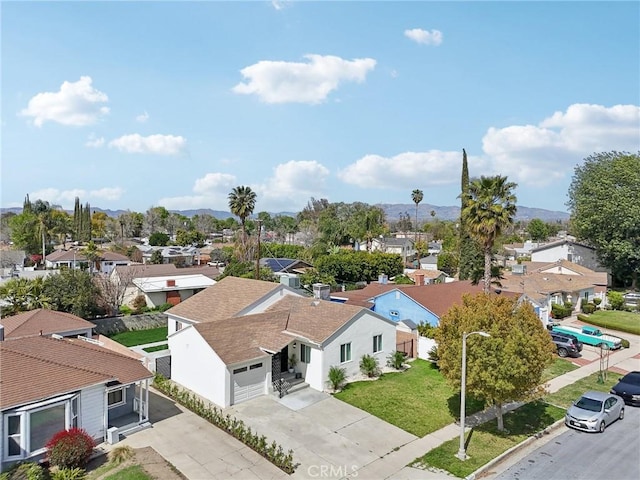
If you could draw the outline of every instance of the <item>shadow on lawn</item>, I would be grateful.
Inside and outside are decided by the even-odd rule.
[[[504,426],[507,432],[500,432],[497,428],[497,421],[494,419],[476,427],[477,430],[484,431],[498,435],[523,435],[528,436],[541,431],[556,421],[554,417],[547,412],[549,405],[541,401],[533,401],[522,406],[508,413],[504,413]]]
[[[467,417],[481,411],[485,408],[485,400],[481,398],[477,398],[468,394],[466,396],[465,408]],[[447,398],[447,403],[450,415],[458,421],[460,420],[460,391]]]

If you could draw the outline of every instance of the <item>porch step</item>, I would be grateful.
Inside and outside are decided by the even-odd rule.
[[[309,387],[309,384],[304,382],[302,382],[291,386],[292,387],[288,390],[288,394],[290,394],[304,389]]]

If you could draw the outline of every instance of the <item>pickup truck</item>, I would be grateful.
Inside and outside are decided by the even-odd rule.
[[[605,346],[611,349],[618,349],[622,347],[622,342],[620,338],[604,334],[597,328],[589,326],[585,326],[581,328],[567,326],[553,325],[551,329],[552,332],[562,333],[574,335],[578,340],[584,344],[595,346]]]

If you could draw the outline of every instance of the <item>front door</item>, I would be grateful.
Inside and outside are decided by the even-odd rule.
[[[279,352],[280,358],[280,363],[281,373],[289,371],[288,370],[288,346],[286,346]]]

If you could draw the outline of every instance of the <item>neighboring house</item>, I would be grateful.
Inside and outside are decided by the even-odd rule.
[[[292,374],[287,373],[290,355],[295,353],[298,360],[297,373],[310,387],[321,391],[325,389],[329,368],[335,365],[346,369],[347,377],[359,374],[359,360],[364,353],[376,356],[381,366],[396,347],[396,332],[394,323],[366,309],[303,296],[285,285],[230,277],[226,278],[166,312],[169,318],[169,347],[171,351],[171,374],[173,380],[218,405],[224,407],[258,396],[274,392],[286,393],[286,385]],[[206,368],[207,375],[201,375],[202,368]]]
[[[549,263],[561,260],[565,260],[585,267],[597,272],[607,271],[599,262],[597,258],[595,248],[583,243],[578,242],[570,239],[563,239],[557,241],[541,245],[531,250],[531,262],[538,262]]]
[[[441,251],[442,249],[442,242],[433,241],[428,243],[428,249],[427,253],[429,254],[433,254],[437,256]]]
[[[147,306],[153,308],[168,303],[176,305],[208,287],[215,284],[215,280],[201,274],[193,275],[173,275],[167,276],[135,278],[131,281],[138,290],[138,295],[144,295]]]
[[[37,336],[0,341],[0,435],[0,470],[17,461],[37,461],[45,455],[45,443],[57,432],[74,427],[84,428],[98,443],[108,440],[109,434],[131,430],[148,422],[148,387],[152,374],[137,360],[121,355],[80,339],[60,339],[42,336]]]
[[[71,268],[80,268],[84,265],[88,265],[89,261],[84,255],[81,249],[72,249],[70,250],[57,250],[46,256],[45,261],[46,268],[50,269]],[[94,271],[103,273],[108,275],[118,266],[126,266],[132,262],[124,255],[108,251],[100,253],[99,257],[96,261]]]
[[[27,257],[25,250],[12,250],[0,249],[0,278],[4,278],[16,276],[18,271],[23,269]]]
[[[374,238],[371,242],[371,251],[380,251],[384,253],[396,254],[401,256],[404,262],[414,258],[416,254],[416,252],[413,239],[404,237],[388,237],[384,238]],[[366,249],[366,243],[363,248],[360,249]]]
[[[415,285],[425,285],[437,283],[445,283],[449,277],[446,273],[438,270],[425,270],[420,269],[416,270],[407,270],[406,275],[414,281]]]
[[[160,251],[162,256],[162,263],[167,264],[172,263],[178,265],[185,266],[200,265],[200,254],[198,248],[191,246],[160,246],[138,245],[137,247],[141,250],[144,265],[150,263],[154,251]]]
[[[515,260],[519,258],[530,257],[534,248],[538,248],[541,244],[536,242],[532,242],[531,240],[528,240],[523,243],[506,244],[502,247],[505,252],[511,259]]]
[[[312,265],[301,260],[282,258],[260,258],[260,265],[268,268],[277,276],[284,274],[294,273],[295,274],[303,274],[308,269],[312,267]]]
[[[45,309],[36,309],[0,319],[0,326],[4,328],[4,338],[0,337],[0,339],[12,339],[33,336],[50,336],[54,334],[64,337],[75,337],[79,336],[91,338],[94,324],[74,315],[68,313]]]
[[[419,268],[422,270],[428,270],[437,271],[438,269],[437,254],[431,254],[425,257],[424,257],[419,260]]]

